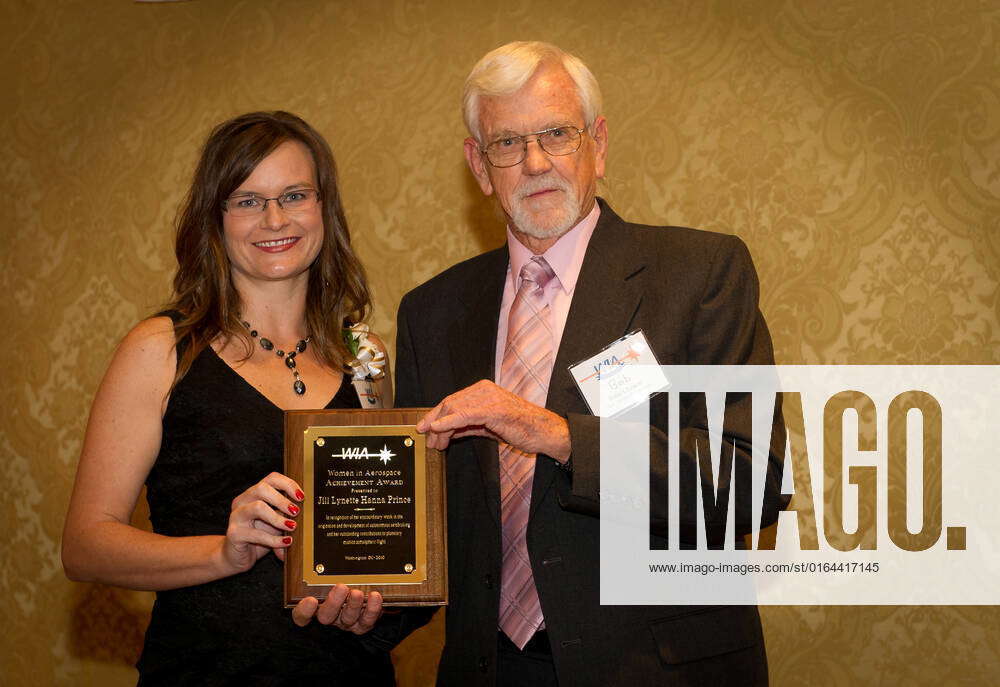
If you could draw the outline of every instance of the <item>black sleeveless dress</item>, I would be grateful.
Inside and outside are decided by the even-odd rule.
[[[141,687],[196,685],[367,685],[394,685],[393,671],[387,648],[347,632],[315,622],[304,628],[296,627],[283,603],[282,563],[270,553],[247,572],[197,586],[158,592],[138,666]],[[172,392],[164,418],[161,449],[146,482],[153,531],[168,536],[218,535],[226,532],[232,499],[273,471],[283,471],[283,412],[235,372],[208,347]],[[361,407],[348,375],[327,408]]]

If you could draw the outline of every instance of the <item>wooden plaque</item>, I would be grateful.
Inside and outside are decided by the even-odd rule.
[[[285,563],[285,606],[290,607],[309,595],[323,600],[333,584],[346,584],[366,592],[376,590],[382,594],[385,606],[426,606],[447,604],[446,499],[443,455],[440,451],[426,448],[424,436],[416,432],[415,424],[428,409],[352,410],[285,411],[285,473],[302,486],[306,495]]]

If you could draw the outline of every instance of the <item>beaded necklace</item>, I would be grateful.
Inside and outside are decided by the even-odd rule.
[[[251,338],[258,339],[261,348],[266,351],[274,351],[278,358],[284,360],[285,365],[291,370],[294,377],[293,390],[298,395],[303,395],[307,389],[300,377],[300,373],[296,368],[296,362],[295,357],[306,350],[308,344],[311,340],[311,336],[307,336],[296,343],[294,351],[286,352],[280,349],[275,349],[274,344],[267,338],[259,335],[258,331],[251,326],[246,320],[241,322],[248,330]]]

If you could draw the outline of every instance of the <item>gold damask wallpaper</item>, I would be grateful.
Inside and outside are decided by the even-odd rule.
[[[402,293],[450,264],[502,242],[502,227],[464,168],[459,96],[464,76],[481,53],[511,39],[536,38],[557,43],[588,61],[604,88],[611,146],[605,195],[620,214],[635,221],[683,224],[738,234],[748,243],[761,275],[763,309],[772,329],[779,363],[1000,363],[1000,4],[995,0],[757,0],[649,0],[471,3],[455,0],[338,2],[194,0],[176,3],[0,0],[4,217],[2,248],[3,406],[0,412],[0,523],[7,534],[0,550],[0,608],[6,638],[0,643],[0,683],[7,685],[129,685],[152,595],[66,581],[59,558],[61,528],[90,402],[118,338],[166,299],[172,270],[171,225],[201,142],[213,124],[246,110],[283,108],[301,114],[329,138],[338,160],[348,217],[377,298],[373,327],[392,342],[395,310]],[[982,685],[1000,681],[1000,611],[992,607],[771,607],[762,609],[773,685]],[[397,650],[401,685],[431,685],[443,625],[440,618]]]

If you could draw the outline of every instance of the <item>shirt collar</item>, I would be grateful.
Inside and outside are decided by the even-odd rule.
[[[546,251],[542,255],[553,270],[560,286],[567,294],[571,294],[575,288],[586,249],[600,216],[600,205],[595,201],[593,209],[578,223],[563,235]],[[507,231],[507,238],[509,257],[509,276],[512,287],[516,290],[518,286],[517,282],[522,266],[535,255],[515,237],[508,226]]]

